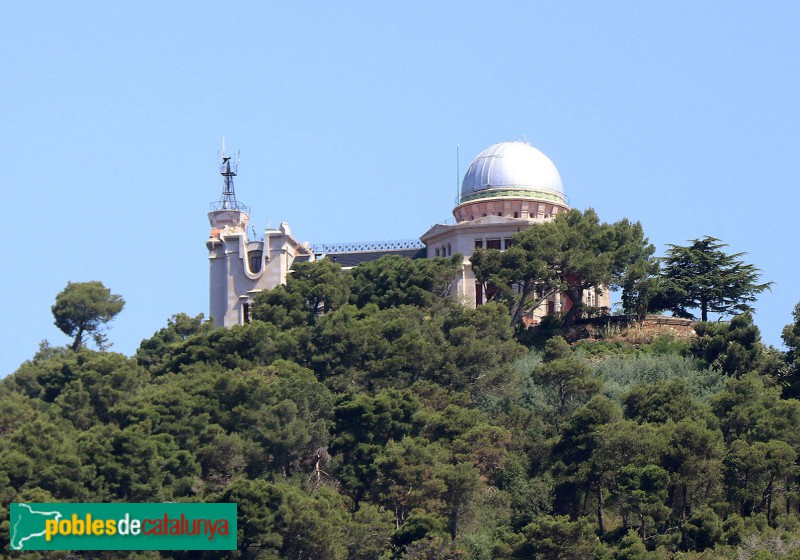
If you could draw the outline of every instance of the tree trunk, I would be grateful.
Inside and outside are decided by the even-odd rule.
[[[682,521],[684,522],[686,521],[688,505],[688,488],[685,482],[682,486],[682,502],[683,500],[682,507]]]
[[[767,518],[768,524],[772,524],[772,501],[774,481],[774,477],[772,475],[770,478],[769,484],[767,488]]]
[[[450,513],[449,525],[450,531],[451,539],[455,540],[457,533],[458,517],[458,513],[457,508],[453,508]]]
[[[521,320],[524,309],[525,302],[530,291],[530,281],[524,283],[518,304],[512,320],[511,326],[516,327]]]
[[[583,291],[582,287],[578,286],[578,287],[569,286],[565,293],[570,298],[572,305],[569,310],[563,318],[562,325],[565,327],[569,327],[573,323],[575,318],[582,309],[583,307],[582,299]]]
[[[84,331],[84,327],[80,326],[73,342],[71,349],[76,352],[81,348],[82,344],[82,339]]]
[[[606,530],[605,528],[605,524],[603,506],[603,502],[602,487],[598,485],[597,492],[597,497],[598,503],[597,507],[598,529],[600,536],[604,535]]]

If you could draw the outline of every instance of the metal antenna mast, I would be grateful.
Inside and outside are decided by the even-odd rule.
[[[455,199],[456,205],[460,204],[460,156],[459,150],[460,146],[458,143],[456,147],[457,164],[456,187],[456,197]]]
[[[237,209],[237,204],[234,186],[234,178],[237,174],[235,168],[231,168],[230,160],[231,158],[223,153],[222,157],[221,174],[223,177],[223,189],[221,201],[223,210],[232,209]]]
[[[232,162],[232,157],[225,154],[225,140],[223,136],[222,145],[222,152],[220,156],[221,161],[220,166],[220,173],[223,178],[223,185],[222,196],[218,202],[212,205],[212,210],[234,210],[248,212],[248,208],[236,200],[234,184],[234,179],[237,175],[238,169],[238,153],[235,161]]]

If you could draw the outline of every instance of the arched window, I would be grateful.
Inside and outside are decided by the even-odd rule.
[[[253,252],[248,255],[249,259],[249,265],[251,273],[257,273],[261,271],[263,259],[262,256],[263,256],[261,252]]]

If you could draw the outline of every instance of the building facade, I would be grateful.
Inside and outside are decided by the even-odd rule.
[[[210,312],[215,324],[222,326],[241,324],[249,320],[249,307],[255,293],[284,284],[294,261],[330,258],[348,267],[389,254],[400,254],[414,258],[446,257],[459,253],[463,256],[463,262],[452,292],[466,305],[473,306],[484,304],[491,296],[474,277],[470,257],[477,248],[504,250],[509,247],[513,234],[539,223],[551,220],[558,214],[569,210],[560,175],[552,160],[526,142],[502,142],[487,148],[473,160],[464,176],[458,203],[453,210],[455,223],[435,224],[416,241],[357,244],[333,246],[327,245],[311,246],[300,243],[291,235],[288,224],[284,223],[276,230],[266,229],[263,241],[248,241],[246,231],[249,219],[246,208],[236,202],[233,187],[234,172],[223,154],[223,195],[208,214],[212,232],[207,242],[210,262]],[[530,313],[529,319],[535,322],[541,316],[567,310],[572,304],[564,294],[555,294]],[[590,289],[584,295],[584,302],[593,307],[610,307],[609,291]]]

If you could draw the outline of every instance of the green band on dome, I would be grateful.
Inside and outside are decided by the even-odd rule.
[[[545,200],[563,204],[565,203],[563,197],[547,192],[533,190],[511,189],[490,189],[488,190],[481,190],[460,198],[460,203],[463,203],[479,199],[490,198],[508,197],[521,198],[531,198]]]

